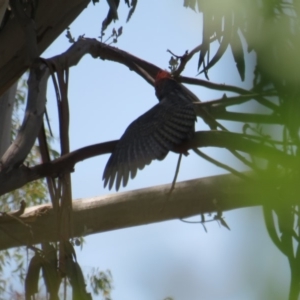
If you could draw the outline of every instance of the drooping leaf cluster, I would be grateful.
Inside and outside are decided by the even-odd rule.
[[[300,263],[299,224],[299,171],[300,159],[299,155],[300,107],[300,6],[299,1],[273,0],[248,1],[226,0],[222,1],[214,0],[184,0],[184,6],[202,13],[203,20],[202,25],[202,43],[199,56],[198,67],[199,73],[204,73],[208,80],[208,70],[218,63],[228,49],[232,52],[235,64],[241,79],[244,80],[246,75],[246,54],[251,51],[255,52],[256,60],[253,77],[253,86],[250,92],[262,95],[267,92],[273,95],[264,99],[257,99],[261,105],[259,114],[249,122],[247,111],[240,113],[233,113],[223,110],[223,116],[227,113],[227,118],[234,117],[236,121],[244,123],[243,130],[245,134],[253,134],[263,137],[270,141],[270,137],[265,132],[264,120],[259,117],[267,115],[273,119],[266,122],[273,125],[267,130],[282,141],[281,150],[294,157],[296,162],[294,166],[281,165],[276,161],[270,159],[263,167],[266,177],[270,180],[277,177],[277,190],[264,208],[264,215],[269,235],[276,246],[288,258],[291,269],[291,286],[289,299],[297,299],[300,292],[299,286],[300,276],[299,267]],[[217,51],[213,52],[212,46],[218,43]],[[286,204],[288,199],[294,203],[293,205]],[[223,106],[229,100],[224,97]],[[254,165],[252,170],[257,171]],[[256,161],[254,156],[251,161]],[[224,70],[225,73],[232,70]]]
[[[8,212],[19,208],[20,201],[24,200],[27,206],[32,206],[48,202],[48,190],[44,180],[39,180],[27,184],[21,189],[17,189],[0,197],[0,212]],[[26,258],[28,254],[23,246],[10,250],[5,250],[0,252],[0,283],[0,294],[5,292],[10,284],[12,284],[11,280],[16,280],[16,276],[23,282],[25,278],[26,270]],[[20,80],[17,89],[13,111],[11,132],[12,140],[16,137],[18,131],[21,124],[21,119],[24,112],[25,101],[27,94],[26,76],[23,76]],[[40,163],[40,152],[36,143],[27,157],[25,163],[27,165],[35,165]],[[15,266],[11,276],[7,278],[7,274],[5,274],[5,268],[9,265]],[[57,157],[58,153],[52,147],[50,142],[49,147],[52,157]],[[47,138],[49,142],[53,139],[47,131]]]
[[[118,13],[119,3],[120,5],[120,0],[107,0],[108,6],[109,4],[109,9],[108,13],[106,17],[103,21],[102,23],[101,36],[103,36],[105,31],[112,21],[115,21],[119,19]],[[130,0],[125,0],[125,4],[128,6],[129,10],[127,18],[127,22],[130,20],[136,8],[138,0],[134,0],[128,1]],[[93,1],[95,5],[95,2],[99,2],[97,1]]]
[[[244,1],[229,0],[221,1],[213,0],[209,1],[201,0],[184,0],[184,6],[201,12],[203,16],[202,39],[203,48],[200,52],[198,66],[201,72],[205,72],[217,62],[218,62],[228,48],[231,48],[241,79],[245,76],[244,48],[248,51],[254,50],[257,55],[257,71],[255,82],[259,81],[265,84],[269,81],[276,82],[285,79],[294,80],[296,71],[295,60],[295,55],[299,49],[299,22],[298,18],[300,6],[296,1],[274,1],[268,0],[258,1],[252,1],[248,0]],[[217,39],[220,43],[217,53],[212,56],[210,51],[211,45]]]

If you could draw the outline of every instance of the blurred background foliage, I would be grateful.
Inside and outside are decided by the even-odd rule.
[[[288,258],[291,271],[291,282],[289,299],[298,299],[299,293],[300,272],[299,223],[299,152],[300,100],[300,32],[299,21],[300,5],[299,1],[287,0],[247,0],[243,1],[233,0],[224,1],[210,0],[184,0],[184,6],[203,13],[202,42],[202,47],[199,55],[198,66],[199,73],[204,73],[209,80],[209,69],[215,65],[223,56],[226,50],[230,49],[234,58],[235,65],[242,81],[245,77],[245,53],[254,51],[256,59],[252,91],[256,93],[271,95],[263,100],[257,99],[261,106],[256,112],[271,117],[276,117],[265,124],[259,122],[245,123],[244,128],[250,128],[262,137],[266,136],[271,144],[270,133],[272,139],[280,139],[282,145],[277,148],[294,157],[295,164],[287,166],[271,159],[257,165],[253,169],[268,180],[274,179],[275,188],[264,208],[265,221],[269,235],[276,246]],[[211,53],[211,46],[217,40],[220,44],[215,52]]]
[[[30,298],[30,293],[34,294],[35,299],[46,299],[48,294],[55,299],[57,292],[62,299],[68,299],[70,294],[76,296],[76,289],[78,294],[82,294],[86,287],[83,277],[77,276],[82,273],[76,260],[76,256],[70,255],[69,260],[69,269],[68,280],[65,279],[61,281],[57,268],[58,246],[56,243],[46,243],[36,247],[21,247],[0,251],[0,300],[5,299],[19,299]],[[42,179],[27,184],[22,188],[0,196],[0,213],[10,212],[19,209],[21,201],[25,201],[27,207],[49,203],[49,195],[46,181]],[[112,287],[112,276],[109,270],[105,271],[101,271],[96,267],[87,276],[87,286],[92,290],[95,295],[99,295],[105,300],[111,300],[110,294]],[[21,121],[24,114],[27,94],[27,72],[19,81],[15,97],[12,119],[11,136],[13,141],[21,125]],[[33,166],[41,163],[40,153],[38,144],[36,143],[29,154],[24,165]],[[49,152],[51,159],[57,158],[60,154],[52,147],[54,139],[49,130],[46,130],[46,137],[48,142]],[[83,247],[84,238],[76,238],[69,245],[70,252],[75,251],[72,246],[78,246]],[[53,293],[51,290],[60,287],[60,290]],[[81,295],[78,299],[86,299]],[[25,285],[25,293],[22,291]]]

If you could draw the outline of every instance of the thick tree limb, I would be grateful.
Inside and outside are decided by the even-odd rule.
[[[154,79],[156,75],[160,68],[127,52],[112,46],[103,43],[95,39],[85,38],[81,38],[68,49],[68,50],[61,54],[53,57],[48,60],[54,63],[63,67],[71,67],[77,65],[81,59],[84,55],[89,54],[94,58],[99,58],[103,60],[108,60],[120,63],[128,67],[129,69],[134,71],[143,77],[149,84],[154,85]]]
[[[170,185],[165,185],[110,195],[101,196],[88,199],[80,199],[73,202],[74,225],[73,236],[85,236],[96,233],[174,219],[184,218],[190,216],[217,211],[223,211],[252,206],[261,205],[268,201],[273,190],[277,193],[276,184],[269,182],[254,181],[249,182],[241,180],[231,174],[227,174],[177,183],[170,198],[169,195]],[[41,205],[26,209],[21,218],[23,224],[14,220],[10,222],[1,222],[0,216],[0,230],[1,234],[0,245],[0,250],[18,246],[57,240],[57,231],[54,220],[54,213],[51,205]]]
[[[11,1],[10,4],[14,15],[17,19],[18,22],[24,33],[26,42],[27,58],[26,56],[25,63],[26,61],[28,65],[29,64],[39,57],[37,42],[36,24],[32,17],[28,16],[28,12],[25,12],[23,4],[19,1]]]
[[[90,2],[89,0],[46,0],[44,1],[39,1],[39,3],[35,19],[38,48],[38,54],[43,53],[48,46],[70,25]],[[26,49],[25,35],[16,17],[11,18],[0,32],[0,80],[1,84],[0,89],[0,95],[2,95],[14,82],[18,80],[28,67],[28,53]]]

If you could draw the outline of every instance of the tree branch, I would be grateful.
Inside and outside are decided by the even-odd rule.
[[[37,38],[38,53],[39,55],[44,52],[47,47],[68,27],[87,6],[91,2],[88,0],[46,0],[44,1],[39,1],[39,3],[35,18]],[[0,95],[2,95],[13,83],[19,79],[29,66],[28,64],[26,47],[26,40],[22,29],[19,25],[18,18],[14,17],[9,19],[0,32],[0,80],[1,84],[0,89]]]
[[[73,201],[74,226],[73,231],[73,236],[86,236],[91,234],[168,220],[184,218],[198,214],[209,213],[219,210],[225,211],[245,207],[260,205],[269,200],[272,191],[276,191],[276,184],[262,181],[249,182],[242,180],[231,174],[227,174],[177,183],[170,198],[169,193],[171,185],[165,185],[121,193]],[[0,217],[0,229],[1,233],[0,250],[18,246],[57,240],[57,232],[54,220],[54,213],[51,205],[41,205],[26,209],[25,213],[21,217],[22,222],[30,225],[30,230],[19,222],[14,221],[2,223]]]
[[[154,85],[154,79],[156,75],[160,68],[127,52],[103,43],[95,39],[85,38],[81,38],[71,46],[68,50],[61,54],[53,57],[48,60],[53,63],[54,69],[55,71],[55,65],[59,65],[63,67],[71,67],[77,65],[81,59],[85,54],[90,54],[94,58],[99,58],[103,60],[108,60],[120,63],[128,67],[129,69],[134,71],[146,80],[149,84]]]
[[[9,146],[11,141],[11,137],[12,117],[13,109],[17,87],[17,83],[16,82],[15,84],[1,96],[0,97],[0,151],[0,159]]]
[[[39,54],[37,43],[37,39],[36,26],[35,21],[29,16],[25,12],[24,8],[21,2],[19,1],[11,1],[10,4],[14,14],[17,19],[18,22],[23,31],[25,36],[27,55],[26,59],[25,57],[25,62],[29,65],[36,59],[38,58]]]
[[[265,115],[267,114],[260,114],[242,113],[223,111],[223,112],[218,111],[214,112],[212,109],[211,113],[216,119],[221,120],[235,121],[238,122],[246,123],[267,124],[283,124],[283,121],[281,117],[273,114]]]
[[[29,168],[24,166],[6,173],[1,171],[0,176],[0,195],[21,187],[27,183],[45,177],[57,177],[61,174],[67,172],[72,172],[76,163],[85,159],[112,152],[118,141],[111,141],[109,142],[97,144],[79,149],[50,162],[45,163]],[[201,147],[218,147],[237,150],[263,158],[268,159],[285,166],[295,165],[296,161],[295,157],[278,150],[272,146],[268,146],[268,140],[251,141],[246,135],[221,131],[202,131],[196,133],[193,139],[177,148],[173,151],[181,153],[190,149]]]
[[[223,109],[228,106],[242,104],[252,99],[254,99],[265,95],[266,96],[277,96],[275,95],[270,93],[262,94],[253,93],[249,93],[249,94],[240,95],[238,96],[228,97],[224,94],[222,98],[220,98],[199,103],[195,103],[196,106],[203,107],[207,107],[215,109]]]
[[[222,91],[228,91],[236,93],[243,95],[252,95],[253,98],[262,105],[274,111],[274,112],[278,112],[279,111],[279,107],[271,102],[265,98],[261,96],[256,96],[254,97],[255,94],[251,91],[246,90],[236,86],[227,85],[223,84],[219,84],[196,78],[193,78],[182,76],[179,79],[181,82],[189,84],[202,86],[210,89]]]
[[[14,141],[4,154],[0,161],[0,169],[1,173],[6,172],[22,164],[33,146],[42,124],[46,101],[46,91],[49,74],[48,68],[43,64],[39,63],[31,69],[28,81],[29,90],[28,95],[27,105],[23,122],[18,134]]]

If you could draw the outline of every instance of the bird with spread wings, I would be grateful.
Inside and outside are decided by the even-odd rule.
[[[195,129],[196,113],[192,101],[193,101],[178,82],[172,78],[171,74],[165,71],[159,71],[155,79],[155,87],[156,95],[159,100],[159,103],[132,122],[128,127],[118,142],[107,163],[103,175],[104,187],[108,186],[110,190],[115,184],[117,192],[122,183],[123,187],[127,185],[129,177],[132,179],[136,176],[138,168],[140,171],[154,159],[163,160],[169,152],[179,145],[193,136]]]

